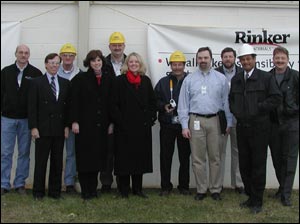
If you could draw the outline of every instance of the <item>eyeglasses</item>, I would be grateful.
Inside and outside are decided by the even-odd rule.
[[[52,61],[53,62],[48,62],[49,65],[60,65],[60,62],[56,62]]]
[[[76,55],[69,53],[65,53],[60,56],[64,57],[74,57]]]

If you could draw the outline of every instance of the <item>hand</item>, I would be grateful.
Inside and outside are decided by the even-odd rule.
[[[64,137],[67,139],[69,136],[69,127],[65,127],[64,132]]]
[[[37,128],[33,128],[32,130],[31,128],[31,135],[33,140],[40,138],[38,129]]]
[[[72,132],[75,134],[79,134],[79,124],[77,122],[73,122],[72,125]]]
[[[182,134],[184,138],[190,139],[191,138],[191,134],[189,129],[187,128],[186,128],[182,130]]]
[[[114,125],[115,124],[111,123],[108,128],[108,134],[113,134],[114,130]]]
[[[227,127],[226,130],[226,134],[229,134],[231,129],[231,127]]]
[[[172,108],[170,104],[166,104],[164,108],[166,109],[164,110],[168,113],[172,113],[170,112],[174,111],[175,108]]]

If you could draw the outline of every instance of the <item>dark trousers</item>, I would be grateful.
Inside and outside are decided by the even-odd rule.
[[[100,181],[102,185],[103,187],[103,185],[111,187],[111,186],[113,182],[113,177],[112,172],[113,174],[114,160],[114,134],[109,134],[108,137],[108,146],[107,161],[106,170],[101,172],[100,173]],[[119,181],[118,179],[118,175],[116,178],[117,186]]]
[[[128,195],[128,194],[130,190],[130,178],[131,176],[132,184],[132,191],[133,193],[137,193],[142,191],[142,186],[143,174],[136,174],[134,175],[119,175],[119,189],[121,194],[124,195]]]
[[[48,195],[54,197],[59,197],[61,192],[62,178],[63,157],[64,137],[41,137],[35,140],[35,165],[34,172],[33,195],[36,196],[45,196],[45,184],[47,164],[49,155],[50,153],[50,170],[48,184]]]
[[[98,171],[94,171],[96,172],[78,172],[78,178],[80,183],[81,189],[81,195],[83,199],[89,199],[95,197],[97,197],[97,193],[98,177]]]
[[[177,143],[179,162],[180,162],[178,182],[179,183],[178,188],[180,190],[184,189],[189,190],[190,172],[190,157],[191,151],[190,147],[189,140],[183,137],[181,129],[170,128],[162,126],[160,130],[160,164],[161,182],[161,186],[162,190],[168,191],[172,190],[173,186],[171,182],[171,176],[172,160],[174,152],[176,138],[177,139]]]
[[[263,202],[263,195],[265,187],[266,181],[266,167],[267,153],[268,141],[270,126],[269,122],[262,123],[259,125],[255,125],[251,126],[242,124],[238,122],[237,127],[237,140],[239,151],[239,164],[241,176],[244,184],[246,194],[248,195],[252,206],[262,206]]]
[[[294,181],[297,164],[298,153],[299,149],[299,130],[290,130],[286,125],[272,124],[269,146],[270,146],[271,153],[273,164],[278,182],[279,182],[279,191],[280,189],[282,199],[289,199],[291,195]]]

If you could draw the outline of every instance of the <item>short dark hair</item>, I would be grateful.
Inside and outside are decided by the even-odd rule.
[[[48,63],[48,61],[55,58],[55,57],[59,57],[60,63],[61,61],[61,57],[56,53],[52,53],[48,54],[45,58],[44,63]]]
[[[273,52],[273,57],[278,53],[282,53],[286,54],[289,59],[289,52],[286,48],[279,46],[275,48]]]
[[[235,59],[236,57],[236,52],[233,48],[229,47],[227,47],[223,49],[221,53],[221,58],[223,58],[223,55],[228,52],[233,52]]]
[[[208,47],[201,47],[203,48],[199,48],[197,52],[196,57],[197,59],[198,53],[199,53],[203,51],[209,51],[210,56],[212,59],[212,52],[210,48]]]
[[[106,64],[106,60],[104,56],[103,55],[101,50],[90,50],[83,62],[84,67],[90,67],[90,61],[95,60],[98,56],[102,61],[102,66],[103,68]]]

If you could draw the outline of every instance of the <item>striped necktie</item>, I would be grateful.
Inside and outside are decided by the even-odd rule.
[[[53,93],[56,99],[56,89],[55,80],[54,82],[55,78],[53,75],[51,78],[51,88]]]

